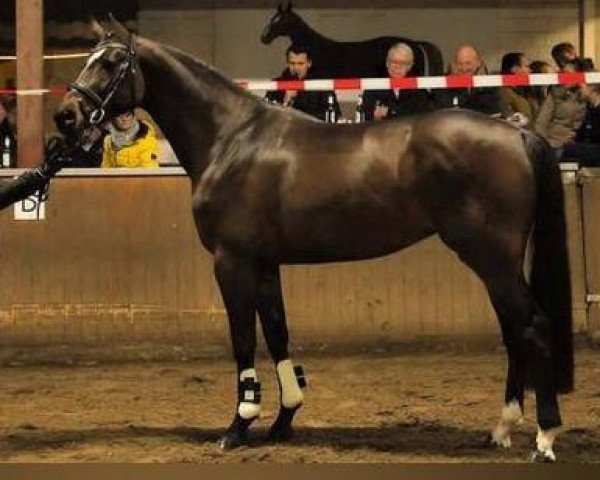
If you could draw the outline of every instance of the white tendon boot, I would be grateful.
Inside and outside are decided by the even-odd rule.
[[[292,363],[290,359],[286,359],[279,362],[276,367],[277,373],[281,388],[281,405],[286,408],[292,409],[301,405],[303,401],[303,395]]]
[[[555,462],[556,458],[552,448],[556,436],[560,430],[560,428],[555,428],[547,430],[543,430],[538,427],[538,432],[536,440],[537,447],[537,451],[532,454],[532,462]]]
[[[247,420],[255,418],[259,416],[261,407],[260,402],[260,384],[257,380],[257,375],[254,368],[250,368],[242,371],[239,378],[240,386],[238,412],[240,417]]]
[[[497,425],[492,432],[492,443],[503,448],[511,448],[511,441],[510,434],[515,425],[523,423],[523,412],[517,400],[513,400],[502,407],[501,417]]]

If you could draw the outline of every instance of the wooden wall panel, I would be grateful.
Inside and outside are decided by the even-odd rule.
[[[0,212],[0,280],[4,287],[0,302],[0,346],[33,345],[64,342],[78,344],[196,343],[209,348],[228,346],[228,328],[222,303],[212,276],[212,260],[196,238],[191,212],[190,182],[183,176],[95,177],[60,177],[53,181],[46,221],[14,221],[11,208]],[[284,292],[293,345],[351,346],[396,343],[432,336],[496,335],[499,330],[482,284],[435,236],[388,257],[359,262],[283,267]],[[583,275],[577,183],[566,183],[572,260],[574,277]],[[585,330],[585,281],[574,279],[574,304],[579,316],[575,326],[578,331]],[[600,195],[599,181],[592,186]]]
[[[600,204],[600,169],[586,169],[581,179],[582,187],[582,202],[585,256],[586,280],[589,304],[588,313],[588,326],[590,334],[595,340],[600,340],[600,255],[598,255],[600,243],[600,216],[597,209]]]

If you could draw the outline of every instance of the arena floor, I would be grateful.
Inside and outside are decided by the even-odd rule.
[[[526,422],[513,437],[513,448],[504,452],[480,447],[489,427],[497,421],[503,390],[505,364],[502,352],[487,354],[421,354],[401,356],[368,355],[341,357],[316,357],[295,358],[305,367],[309,383],[304,407],[296,418],[296,437],[287,444],[273,446],[261,440],[276,412],[276,387],[271,363],[262,360],[257,367],[263,384],[263,416],[255,425],[250,446],[222,453],[215,444],[230,419],[234,401],[233,362],[224,360],[171,363],[91,364],[66,367],[9,365],[1,368],[0,399],[0,462],[188,462],[211,463],[268,462],[527,462],[536,432],[531,395],[526,406]],[[598,462],[600,456],[600,351],[582,350],[577,355],[577,391],[561,400],[565,429],[554,446],[559,462]]]

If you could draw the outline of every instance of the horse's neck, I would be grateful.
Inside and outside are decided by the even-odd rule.
[[[220,86],[218,76],[207,67],[200,66],[192,71],[184,65],[183,53],[179,59],[165,48],[152,42],[140,38],[140,64],[145,80],[145,95],[141,106],[147,110],[162,130],[173,149],[180,163],[192,180],[197,181],[210,162],[210,153],[216,141],[226,135],[227,131],[234,130],[238,124],[244,123],[252,113],[252,99],[234,89],[223,79]],[[194,61],[189,58],[186,63]]]

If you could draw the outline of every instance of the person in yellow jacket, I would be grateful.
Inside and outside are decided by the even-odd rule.
[[[134,168],[138,167],[153,168],[159,167],[157,151],[158,147],[155,132],[152,126],[145,122],[137,119],[133,111],[127,111],[117,116],[109,122],[108,127],[110,133],[104,138],[103,155],[101,166],[103,168],[119,167]]]

